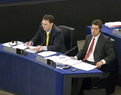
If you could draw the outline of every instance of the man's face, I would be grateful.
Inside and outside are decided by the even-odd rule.
[[[45,20],[43,19],[41,23],[44,31],[48,31],[52,28],[53,24],[54,23],[50,23],[49,20]]]
[[[100,30],[98,25],[97,25],[92,24],[91,31],[92,34],[95,38],[98,34],[99,36]]]

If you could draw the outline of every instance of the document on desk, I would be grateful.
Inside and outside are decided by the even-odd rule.
[[[23,43],[18,45],[17,45],[12,48],[16,48],[24,50],[31,53],[35,53],[38,52],[34,49],[37,47],[33,46],[27,46]]]
[[[12,47],[12,48],[16,48],[21,49],[23,50],[27,48],[24,43],[19,44],[17,45]]]
[[[58,55],[60,56],[51,56],[46,58],[49,59],[55,62],[58,62],[64,65],[70,65],[78,69],[85,70],[86,71],[91,70],[95,68],[96,68],[96,66],[86,63],[80,60],[77,60],[67,56],[63,55]]]
[[[7,43],[3,43],[2,45],[7,47],[11,47],[10,43],[12,42],[5,42]],[[17,45],[22,44],[22,42],[18,41],[17,40]]]
[[[32,53],[36,53],[38,51],[35,50],[36,46],[29,46],[29,48],[24,51],[26,51]]]
[[[12,42],[9,42],[2,44],[4,46],[13,48],[18,49],[16,48],[23,50],[24,50],[31,53],[35,53],[38,52],[34,49],[37,47],[33,46],[26,46],[25,43],[18,41],[17,40],[17,44],[12,46],[9,44]]]
[[[106,26],[110,28],[112,28],[121,27],[121,22],[120,21],[116,21],[114,22],[106,22],[105,25]]]
[[[56,52],[52,51],[44,51],[37,54],[44,57],[45,57],[56,54]]]
[[[60,64],[61,63],[65,65],[70,65],[78,69],[84,70],[89,71],[87,70],[91,70],[95,68],[96,68],[96,66],[86,63],[81,60],[77,60],[70,57],[65,56],[65,59],[63,55],[63,59],[61,55],[60,55],[58,60],[60,60]],[[62,58],[62,59],[61,60],[61,58]]]
[[[87,71],[91,70],[97,67],[97,66],[92,65],[88,63],[86,63],[82,61],[82,62],[72,65],[74,67],[78,69],[81,69]]]
[[[69,65],[68,64],[64,64],[64,62],[72,58],[65,56],[62,55],[58,56],[54,55],[56,56],[45,57],[48,59],[52,60],[52,61],[61,63],[65,65]]]
[[[55,62],[60,62],[58,56],[49,56],[51,57],[46,57],[46,58],[51,60]]]

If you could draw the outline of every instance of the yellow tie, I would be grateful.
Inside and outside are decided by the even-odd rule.
[[[47,32],[46,44],[46,46],[48,46],[49,36],[49,32]]]

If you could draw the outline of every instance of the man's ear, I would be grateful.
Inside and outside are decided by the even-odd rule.
[[[54,23],[51,23],[51,25],[52,27]]]

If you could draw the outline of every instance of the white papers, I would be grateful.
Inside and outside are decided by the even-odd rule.
[[[31,53],[35,53],[38,52],[34,49],[37,47],[33,46],[27,46],[23,43],[19,41],[17,41],[17,45],[13,46],[10,45],[10,42],[4,43],[3,46],[11,47],[17,49],[17,48],[20,49],[24,50]],[[28,48],[27,49],[27,47],[28,47]]]
[[[31,53],[35,53],[38,52],[34,49],[37,47],[33,46],[29,46],[29,48],[24,51],[26,51]]]
[[[23,43],[24,44],[20,44],[13,47],[14,48],[16,48],[24,50],[31,53],[35,53],[38,52],[34,49],[37,47],[33,46],[27,46]]]
[[[11,47],[10,43],[12,42],[8,42],[1,45],[9,47]],[[22,44],[22,43],[23,42],[17,41],[17,45]]]
[[[56,52],[50,51],[44,51],[37,54],[40,55],[44,57],[50,56],[51,55],[56,54]]]
[[[70,57],[65,56],[61,55],[59,56],[51,56],[46,58],[49,59],[55,62],[58,62],[63,64],[64,61],[65,63],[65,61],[70,59]],[[66,65],[68,65],[67,63]]]
[[[2,44],[2,45],[7,47],[11,47],[9,44],[9,42],[7,43]]]
[[[20,44],[12,47],[14,48],[23,49],[21,50],[28,48],[24,45],[26,44],[21,43],[23,44]]]
[[[24,50],[31,53],[36,53],[38,51],[35,50],[36,46],[28,46],[27,45],[28,49]]]
[[[81,63],[74,64],[73,67],[84,70],[87,70],[85,71],[91,70],[97,67],[97,66],[92,65],[84,62],[79,62]]]
[[[106,26],[110,28],[121,27],[121,22],[120,21],[116,21],[114,22],[109,22],[105,23],[105,27]]]
[[[52,56],[50,57],[46,57],[46,59],[49,59],[55,62],[60,62],[58,56]]]
[[[95,68],[96,68],[96,66],[86,63],[80,60],[77,60],[67,56],[63,55],[58,55],[60,56],[55,56],[47,57],[47,59],[49,59],[55,62],[58,62],[64,65],[70,65],[78,69],[84,70],[89,71],[87,70],[91,70]]]
[[[68,60],[62,63],[64,64],[71,65],[72,66],[78,63],[80,63],[80,61],[79,60],[72,59]]]
[[[63,65],[66,61],[71,60],[71,59],[72,58],[64,55],[63,55],[59,55],[58,58],[58,62],[62,63]],[[67,62],[65,65],[69,65]]]

